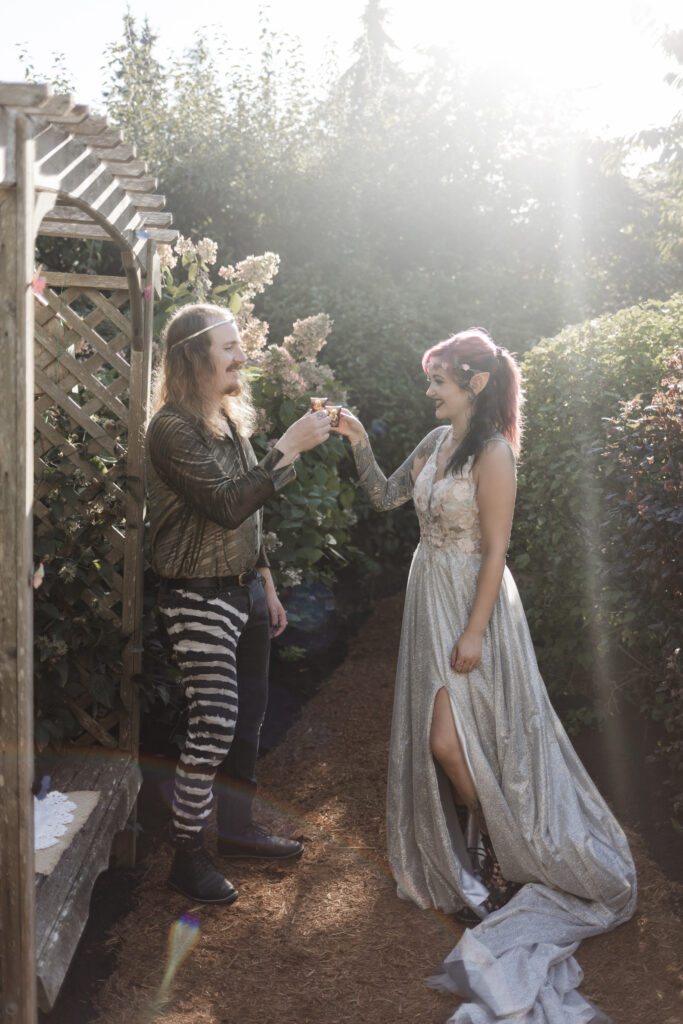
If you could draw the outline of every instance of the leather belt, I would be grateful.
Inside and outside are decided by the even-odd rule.
[[[190,589],[197,586],[216,586],[221,588],[233,586],[247,587],[252,582],[257,579],[259,574],[256,569],[252,568],[236,575],[226,576],[201,577],[191,578],[164,578],[163,581],[166,585],[173,587],[179,587]]]

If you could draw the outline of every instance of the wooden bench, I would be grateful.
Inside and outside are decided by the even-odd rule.
[[[99,791],[98,802],[49,875],[36,875],[36,952],[39,1007],[45,1012],[53,1007],[88,918],[91,894],[97,877],[108,867],[114,838],[124,829],[134,807],[141,782],[141,774],[137,761],[122,751],[99,748],[70,751],[61,757],[57,755],[40,767],[51,775],[50,789],[66,793],[76,791]]]

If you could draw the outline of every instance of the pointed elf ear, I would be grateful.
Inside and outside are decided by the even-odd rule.
[[[487,385],[490,377],[490,372],[486,371],[482,371],[474,374],[474,375],[470,380],[470,386],[477,396],[479,395]]]

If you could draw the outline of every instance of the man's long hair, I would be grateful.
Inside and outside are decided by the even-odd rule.
[[[225,424],[219,410],[208,406],[204,395],[206,380],[214,371],[210,355],[210,332],[203,329],[232,318],[231,312],[225,307],[208,304],[192,304],[183,307],[170,318],[161,335],[162,362],[155,376],[153,388],[152,413],[157,412],[164,404],[170,404],[190,415],[207,434],[219,437],[225,436]],[[255,411],[247,382],[242,377],[240,394],[225,395],[221,403],[222,410],[235,425],[241,436],[250,437],[255,425]],[[197,337],[189,338],[197,332],[202,332]]]

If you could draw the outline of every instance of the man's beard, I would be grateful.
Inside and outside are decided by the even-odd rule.
[[[228,397],[237,397],[242,394],[244,387],[241,372],[239,375],[235,383],[227,385],[224,394]]]

